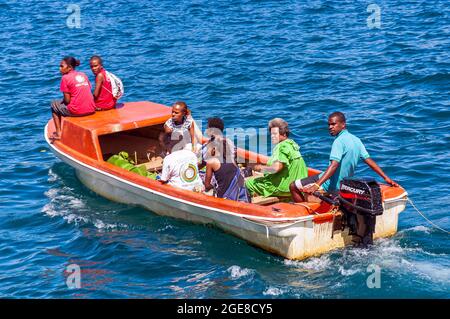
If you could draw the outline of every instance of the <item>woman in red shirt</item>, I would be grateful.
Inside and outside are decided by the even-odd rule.
[[[80,65],[80,61],[72,57],[64,57],[60,63],[60,72],[62,76],[60,87],[60,91],[63,92],[63,101],[56,100],[51,102],[51,109],[56,131],[51,139],[60,139],[61,129],[61,117],[72,116],[83,116],[95,113],[95,106],[93,97],[91,93],[91,85],[85,73],[76,71],[75,68]]]
[[[103,62],[100,56],[93,55],[90,60],[90,66],[93,73],[96,77],[95,81],[94,98],[96,109],[98,111],[104,110],[108,110],[114,108],[117,100],[113,97],[112,90],[111,79],[107,76],[106,71],[103,66]]]

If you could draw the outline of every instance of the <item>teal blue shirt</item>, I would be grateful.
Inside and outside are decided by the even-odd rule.
[[[322,186],[326,192],[330,192],[339,189],[340,181],[344,178],[353,176],[360,158],[364,160],[370,157],[370,156],[365,147],[359,138],[350,133],[344,128],[336,137],[332,145],[330,156],[330,161],[334,160],[340,164],[336,171]],[[324,174],[325,173],[321,173],[320,177]]]

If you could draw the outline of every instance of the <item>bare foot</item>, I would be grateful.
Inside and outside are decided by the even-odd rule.
[[[53,132],[52,136],[49,138],[52,144],[55,140],[59,140],[61,139],[60,135],[59,135],[55,132]]]

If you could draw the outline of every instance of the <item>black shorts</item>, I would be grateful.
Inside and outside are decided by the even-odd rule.
[[[69,109],[67,107],[62,101],[58,100],[55,100],[51,102],[51,109],[52,113],[54,113],[60,116],[69,117],[81,117],[93,114],[95,113],[95,111],[90,113],[84,114],[77,114],[71,113]]]
[[[66,117],[69,116],[73,116],[73,114],[69,111],[67,107],[63,102],[58,100],[55,100],[51,102],[51,107],[52,113],[54,113],[58,115]]]
[[[319,179],[319,174],[314,175],[310,176],[309,176],[303,179],[296,180],[295,182],[294,182],[297,189],[301,191],[307,186],[311,184],[317,183],[317,182]]]

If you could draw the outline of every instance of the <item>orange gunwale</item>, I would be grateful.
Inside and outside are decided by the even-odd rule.
[[[196,205],[205,206],[211,209],[233,214],[238,214],[245,218],[283,222],[301,220],[312,220],[317,223],[327,222],[333,220],[333,215],[327,211],[329,207],[324,203],[320,205],[312,203],[306,203],[310,209],[300,205],[294,205],[286,203],[279,203],[268,206],[261,206],[249,203],[244,203],[210,196],[176,188],[122,169],[103,160],[98,137],[102,135],[155,125],[164,123],[171,115],[171,108],[164,105],[145,101],[124,103],[118,108],[106,111],[96,112],[95,114],[83,117],[65,117],[62,121],[61,139],[53,142],[50,146],[63,155],[72,159],[87,167],[115,177],[155,192],[171,197],[175,200],[186,201]],[[391,199],[400,197],[406,194],[404,189],[381,184],[383,199]],[[264,165],[269,157],[242,149],[238,149],[238,156],[247,159],[251,159]],[[46,126],[46,139],[48,142],[55,129],[51,119]],[[321,172],[310,167],[308,171],[309,176]]]

